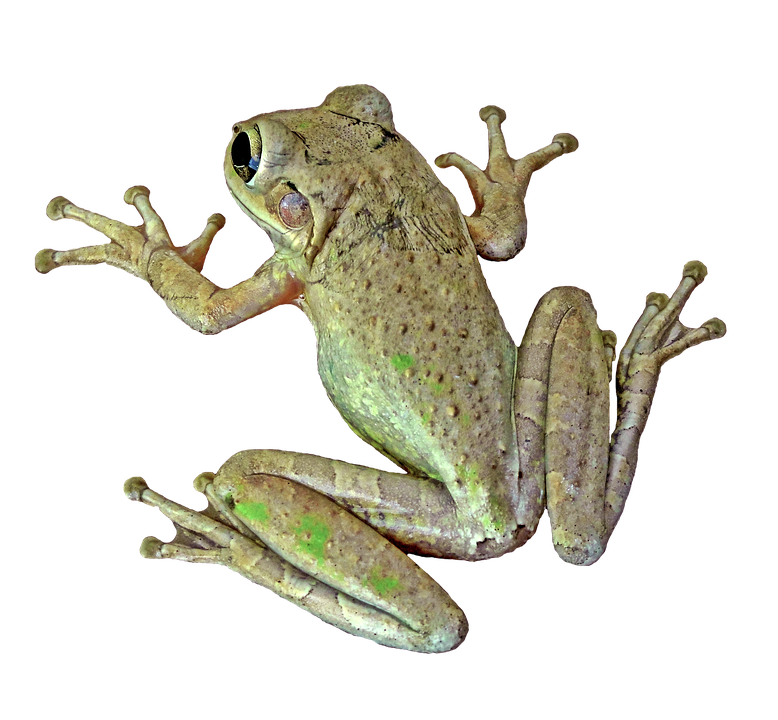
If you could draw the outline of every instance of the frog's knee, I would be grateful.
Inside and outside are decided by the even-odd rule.
[[[596,311],[589,293],[579,288],[571,286],[564,286],[551,289],[540,299],[533,315],[542,326],[556,329],[564,322],[570,327],[583,326],[593,331],[596,326]]]
[[[605,552],[605,543],[599,538],[593,537],[574,543],[554,542],[554,548],[560,558],[566,562],[575,565],[586,566],[594,564]]]
[[[572,307],[583,305],[593,305],[590,294],[586,291],[573,286],[561,286],[550,289],[541,299],[541,303],[547,304],[563,302]]]

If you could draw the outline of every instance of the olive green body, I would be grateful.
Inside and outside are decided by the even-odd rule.
[[[425,652],[454,649],[465,637],[468,623],[458,605],[406,553],[473,560],[495,557],[519,546],[533,535],[544,510],[548,508],[555,549],[565,561],[586,566],[600,558],[621,514],[635,471],[637,450],[662,364],[692,345],[723,335],[724,324],[715,319],[693,330],[677,320],[682,307],[706,271],[701,262],[688,263],[673,297],[653,293],[622,351],[616,371],[617,423],[609,443],[609,384],[616,337],[599,329],[590,296],[577,288],[555,288],[540,300],[518,349],[510,338],[482,275],[479,258],[507,261],[520,251],[526,239],[525,195],[532,172],[578,147],[574,137],[561,133],[547,146],[516,161],[508,156],[501,128],[505,113],[492,105],[480,111],[489,133],[489,163],[484,172],[454,152],[438,157],[439,167],[455,166],[466,176],[477,206],[472,216],[463,217],[455,200],[413,146],[395,130],[389,101],[373,87],[360,85],[335,89],[318,108],[262,114],[235,125],[223,166],[229,190],[240,206],[271,238],[276,252],[253,276],[231,288],[220,289],[200,273],[213,236],[225,224],[222,215],[211,216],[202,235],[185,247],[174,247],[143,186],[130,188],[124,198],[141,213],[143,225],[132,228],[55,197],[46,211],[51,219],[75,218],[109,236],[106,244],[66,251],[42,250],[35,265],[43,273],[63,265],[109,263],[146,280],[179,318],[201,333],[214,334],[286,302],[303,309],[316,330],[319,374],[334,405],[355,432],[405,471],[387,472],[295,452],[250,449],[234,455],[215,473],[203,473],[194,483],[210,500],[206,511],[194,512],[155,493],[138,477],[125,484],[127,496],[161,509],[179,530],[171,544],[147,537],[141,550],[144,556],[223,564],[342,629],[386,645]]]

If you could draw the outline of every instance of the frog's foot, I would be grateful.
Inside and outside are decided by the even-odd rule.
[[[130,499],[159,509],[173,522],[177,532],[174,540],[170,543],[164,543],[152,537],[146,538],[141,545],[141,554],[148,558],[166,558],[170,557],[197,562],[223,562],[225,558],[223,552],[240,533],[234,528],[224,522],[212,505],[202,512],[193,511],[170,500],[151,490],[142,478],[136,477],[128,480],[124,486],[125,495]]]
[[[110,242],[103,244],[65,251],[43,249],[36,255],[35,264],[37,272],[46,273],[57,267],[68,265],[85,265],[105,263],[118,267],[134,275],[144,278],[151,254],[158,249],[165,248],[173,249],[193,268],[200,272],[213,237],[225,224],[224,217],[216,213],[210,217],[201,235],[188,245],[177,248],[173,246],[163,222],[150,204],[148,189],[142,186],[134,186],[125,193],[124,201],[135,206],[144,222],[141,226],[133,227],[79,207],[63,197],[54,198],[47,207],[47,216],[52,220],[75,219],[106,235]]]
[[[345,631],[386,645],[423,652],[444,652],[459,645],[467,632],[467,620],[442,589],[405,555],[368,526],[315,491],[291,483],[292,495],[302,496],[302,504],[292,513],[282,506],[276,516],[281,529],[272,528],[277,519],[270,503],[247,503],[242,506],[246,522],[237,517],[230,493],[218,495],[213,473],[204,473],[195,480],[195,487],[209,498],[209,507],[201,512],[193,511],[154,492],[140,477],[125,482],[125,494],[131,499],[155,507],[172,520],[178,533],[170,544],[149,536],[141,544],[141,553],[145,558],[182,560],[195,563],[214,563],[224,565]],[[332,558],[342,569],[323,579],[321,572]],[[251,529],[252,524],[265,529],[272,542],[263,543]],[[279,478],[271,478],[272,491],[290,482]],[[357,569],[362,562],[371,566],[364,578]],[[323,511],[326,517],[317,517],[316,510]],[[246,486],[255,481],[246,477]]]
[[[697,328],[686,327],[679,320],[680,313],[693,291],[704,280],[708,270],[700,261],[691,261],[685,265],[681,282],[671,298],[662,293],[651,293],[647,296],[645,309],[632,331],[620,355],[617,373],[618,387],[625,387],[635,375],[644,369],[656,374],[664,363],[691,347],[706,341],[722,337],[726,332],[726,325],[719,318],[712,318]]]
[[[695,328],[686,327],[679,321],[679,315],[694,289],[702,282],[708,271],[699,260],[685,264],[681,282],[671,298],[659,292],[648,294],[645,310],[636,324],[619,357],[616,380],[618,407],[617,420],[611,442],[606,490],[606,533],[609,538],[622,512],[636,467],[639,440],[647,421],[662,365],[692,346],[721,337],[726,333],[726,325],[716,317]]]
[[[543,167],[556,157],[577,150],[578,142],[572,135],[564,133],[554,136],[551,144],[518,160],[511,158],[508,154],[501,126],[506,117],[505,112],[496,106],[487,106],[480,111],[480,117],[488,125],[489,157],[487,168],[483,171],[457,153],[449,153],[439,156],[435,162],[440,168],[455,166],[464,174],[475,200],[475,212],[466,219],[469,231],[479,254],[487,260],[506,260],[515,256],[525,245],[527,226],[524,199],[532,173]]]

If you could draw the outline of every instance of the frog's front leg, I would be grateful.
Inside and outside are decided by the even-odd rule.
[[[36,255],[35,264],[38,272],[47,273],[58,267],[70,265],[110,264],[147,281],[166,303],[173,313],[193,328],[206,334],[216,333],[282,303],[292,302],[301,292],[301,286],[292,273],[272,258],[252,277],[232,288],[222,289],[203,276],[200,272],[214,236],[224,225],[224,217],[216,213],[210,217],[201,235],[188,245],[179,248],[173,245],[163,222],[150,203],[148,188],[136,186],[125,192],[124,201],[135,206],[143,221],[142,225],[133,227],[81,208],[62,197],[54,198],[47,207],[47,214],[52,220],[75,219],[109,237],[110,243],[66,251],[42,250]]]
[[[601,333],[596,322],[596,313],[587,293],[576,288],[557,288],[547,293],[537,306],[519,350],[516,392],[516,423],[522,473],[521,492],[526,502],[542,503],[544,488],[555,548],[562,558],[575,564],[591,564],[601,556],[621,514],[635,472],[639,440],[647,420],[662,364],[691,346],[723,336],[726,327],[716,318],[695,329],[685,328],[677,319],[691,292],[707,273],[702,263],[694,262],[686,264],[682,281],[672,298],[654,293],[648,295],[647,306],[620,355],[616,376],[618,407],[617,423],[608,447],[609,372],[615,341],[611,333]]]
[[[556,134],[549,145],[520,159],[514,159],[509,156],[501,126],[507,115],[503,110],[495,106],[481,108],[480,117],[488,126],[489,157],[487,166],[484,172],[457,153],[447,153],[436,158],[435,162],[438,167],[457,167],[465,176],[475,201],[475,210],[472,216],[465,218],[468,229],[480,256],[490,260],[507,260],[512,258],[524,247],[527,233],[527,223],[524,199],[533,172],[543,167],[556,157],[575,151],[579,144],[574,136],[566,133]]]
[[[467,631],[467,619],[442,588],[405,554],[368,525],[324,495],[304,485],[276,475],[235,475],[235,463],[215,476],[207,473],[197,478],[194,485],[210,500],[208,509],[199,514],[156,494],[138,477],[124,484],[127,496],[158,508],[173,521],[178,531],[172,544],[148,537],[141,546],[141,553],[148,558],[168,558],[225,565],[344,631],[390,646],[423,652],[443,652],[459,646]],[[290,453],[292,462],[305,457]]]

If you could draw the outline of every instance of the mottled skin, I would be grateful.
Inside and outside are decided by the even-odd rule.
[[[319,108],[263,114],[235,126],[225,160],[226,183],[241,208],[270,235],[276,252],[252,277],[230,289],[218,288],[200,274],[211,241],[225,219],[214,214],[200,237],[186,247],[174,248],[143,187],[131,188],[124,198],[142,214],[143,226],[132,228],[82,209],[59,197],[49,203],[49,218],[76,218],[109,236],[111,243],[72,251],[40,251],[35,265],[42,273],[62,265],[107,262],[147,280],[175,314],[199,332],[213,334],[283,303],[295,304],[309,316],[317,335],[319,372],[331,400],[354,431],[406,471],[391,473],[303,454],[278,451],[245,451],[229,459],[217,474],[201,474],[195,486],[209,498],[209,509],[198,514],[156,494],[138,477],[125,484],[127,496],[160,508],[179,529],[172,544],[149,538],[141,545],[144,556],[222,563],[342,629],[387,645],[425,652],[452,650],[464,639],[468,621],[450,598],[405,552],[471,560],[498,556],[525,543],[548,507],[556,550],[568,562],[587,565],[599,559],[622,511],[635,468],[639,438],[647,419],[661,364],[688,347],[723,334],[724,324],[715,319],[694,330],[677,321],[681,308],[706,271],[700,262],[687,263],[681,284],[672,298],[653,293],[621,354],[617,370],[618,421],[609,447],[608,394],[616,336],[599,330],[589,295],[576,288],[556,288],[540,300],[518,349],[507,332],[481,273],[478,257],[503,260],[517,255],[527,235],[523,200],[532,171],[578,146],[572,135],[557,135],[549,146],[516,161],[508,156],[500,127],[505,113],[491,105],[480,112],[489,129],[490,160],[484,172],[454,153],[439,157],[438,166],[456,166],[467,176],[477,207],[467,219],[417,151],[395,130],[388,100],[369,85],[335,89]]]

